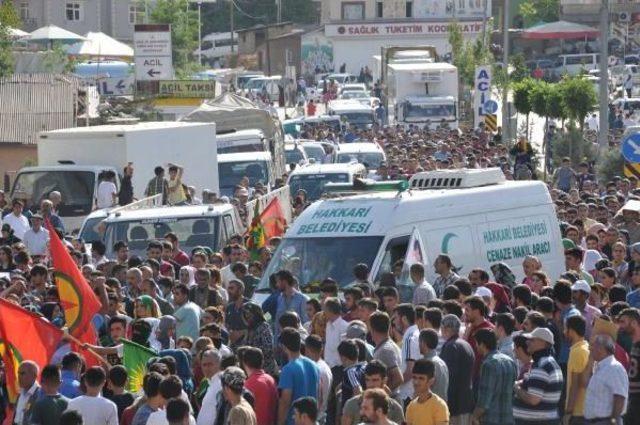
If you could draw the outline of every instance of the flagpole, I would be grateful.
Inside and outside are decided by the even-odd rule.
[[[91,348],[85,346],[87,345],[70,334],[66,328],[64,331],[63,339],[66,339],[76,344],[81,347],[82,347],[93,355],[106,365],[109,370],[111,368],[111,364],[103,357]]]

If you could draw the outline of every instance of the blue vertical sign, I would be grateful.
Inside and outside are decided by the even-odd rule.
[[[474,88],[474,128],[478,127],[479,123],[484,121],[484,115],[488,113],[483,106],[491,99],[491,68],[488,66],[480,66],[475,69]]]

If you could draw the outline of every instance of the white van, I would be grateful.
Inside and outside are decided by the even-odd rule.
[[[272,157],[269,152],[245,152],[241,153],[235,153],[218,155],[218,165],[221,196],[233,196],[235,188],[246,175],[249,179],[252,188],[259,181],[263,183],[269,190],[274,187],[276,176]]]
[[[539,257],[544,269],[553,280],[565,271],[561,235],[552,200],[545,184],[539,181],[507,181],[498,168],[481,170],[448,170],[420,173],[413,176],[406,191],[378,192],[319,201],[311,205],[292,223],[264,273],[260,288],[268,288],[268,276],[281,269],[290,270],[297,278],[302,288],[319,283],[326,277],[333,277],[342,288],[355,280],[351,270],[357,263],[366,263],[370,268],[370,281],[378,282],[382,273],[391,271],[394,263],[401,259],[421,258],[426,267],[428,281],[433,282],[436,277],[432,264],[440,253],[449,254],[459,275],[466,275],[476,267],[489,271],[491,265],[502,262],[510,266],[520,282],[523,278],[522,261],[527,254]]]
[[[565,74],[573,75],[577,75],[599,67],[599,54],[595,53],[586,53],[582,54],[571,54],[559,55],[556,64],[556,73],[559,77]]]
[[[347,183],[352,184],[355,178],[366,178],[366,169],[363,165],[358,163],[338,164],[311,164],[305,167],[295,169],[290,175],[287,183],[290,189],[292,199],[301,188],[306,191],[308,200],[312,202],[321,198],[324,193],[324,188],[327,183]]]
[[[371,128],[371,127],[375,121],[375,116],[373,110],[370,106],[366,106],[355,100],[336,100],[329,103],[328,108],[328,114],[338,116],[343,124],[348,124],[357,128],[366,129]]]
[[[380,164],[387,160],[384,150],[376,143],[368,142],[359,143],[358,141],[353,143],[342,143],[337,145],[337,149],[335,163],[346,163],[357,162],[365,165],[370,170],[376,170],[379,168]]]
[[[197,246],[209,247],[215,251],[222,249],[231,235],[242,233],[244,228],[241,224],[235,208],[230,204],[216,204],[214,205],[196,205],[172,207],[164,206],[160,207],[118,211],[109,215],[104,221],[105,225],[104,242],[107,248],[106,255],[110,258],[114,258],[113,245],[120,240],[128,243],[131,254],[145,257],[145,251],[150,240],[162,240],[168,232],[174,232],[178,238],[181,249],[188,253]]]

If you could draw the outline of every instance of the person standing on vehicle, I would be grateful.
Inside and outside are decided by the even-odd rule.
[[[123,206],[129,204],[133,201],[133,188],[132,184],[133,168],[133,163],[129,162],[124,168],[123,179],[122,177],[120,190],[118,194],[118,205]]]
[[[110,170],[102,172],[102,180],[99,185],[97,191],[96,207],[99,209],[109,208],[115,205],[117,198],[117,188],[115,184],[115,172]]]
[[[626,93],[626,97],[630,98],[631,96],[632,98],[633,81],[633,77],[631,73],[630,72],[626,74],[624,82],[624,88]]]
[[[187,196],[186,196],[182,181],[182,178],[184,170],[181,166],[169,163],[169,174],[170,178],[168,184],[168,203],[171,205],[184,205],[187,201]]]
[[[145,196],[149,197],[154,196],[158,194],[162,194],[162,201],[163,205],[167,203],[168,185],[167,181],[164,177],[164,169],[160,166],[156,166],[154,170],[155,177],[150,180],[145,191]]]

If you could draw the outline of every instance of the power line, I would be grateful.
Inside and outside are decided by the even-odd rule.
[[[251,19],[258,20],[262,20],[266,19],[266,16],[254,16],[249,14],[241,9],[238,5],[234,0],[230,0],[233,5],[234,5],[235,9],[243,15]]]

